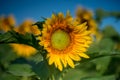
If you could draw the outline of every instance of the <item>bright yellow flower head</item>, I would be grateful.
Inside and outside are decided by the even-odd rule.
[[[12,29],[15,25],[15,20],[13,16],[11,15],[5,18],[6,17],[0,17],[0,30],[7,32],[8,31]]]
[[[30,46],[23,44],[11,44],[11,45],[14,50],[19,56],[26,57],[30,57],[30,56],[35,54],[37,51],[36,49]],[[33,22],[29,20],[25,21],[20,27],[15,27],[14,30],[19,33],[21,34],[25,34],[27,31],[27,33],[31,33],[35,35],[40,35],[41,33],[37,26],[36,25],[32,26]]]
[[[41,39],[41,45],[43,45],[45,49],[46,49],[48,53],[47,56],[49,65],[52,65],[54,63],[55,66],[61,71],[62,71],[63,67],[67,67],[67,65],[68,65],[73,68],[75,67],[74,62],[75,61],[80,61],[81,59],[81,57],[88,58],[90,57],[84,53],[86,52],[88,47],[89,47],[89,45],[92,41],[90,34],[90,32],[86,30],[87,28],[86,23],[81,24],[77,24],[77,22],[73,21],[73,20],[69,13],[67,13],[66,17],[61,13],[60,13],[57,15],[53,14],[51,18],[48,18],[45,22],[45,24],[43,24],[43,27]]]
[[[76,12],[76,20],[81,24],[85,22],[87,22],[87,26],[88,26],[87,30],[91,31],[93,35],[95,35],[97,40],[99,41],[102,37],[102,35],[99,31],[98,26],[96,22],[93,18],[93,14],[92,11],[87,10],[81,7],[78,7],[77,11]]]

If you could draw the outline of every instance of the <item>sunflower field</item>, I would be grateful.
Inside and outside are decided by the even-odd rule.
[[[5,16],[0,16],[0,80],[120,80],[120,32],[117,31],[112,24],[110,25],[104,26],[104,28],[100,28],[101,22],[106,18],[111,17],[115,18],[117,23],[120,19],[120,12],[111,11],[106,11],[102,9],[98,9],[94,12],[88,9],[80,7],[78,7],[75,13],[75,17],[71,16],[71,15],[70,11],[66,11],[66,15],[61,12],[57,13],[53,13],[50,17],[44,17],[42,21],[35,22],[31,20],[26,20],[21,24],[17,26],[16,27],[16,22],[14,17],[13,15]]]

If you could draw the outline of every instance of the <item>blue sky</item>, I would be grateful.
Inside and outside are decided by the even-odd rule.
[[[75,10],[78,5],[79,5],[92,10],[94,11],[98,8],[101,8],[107,11],[120,11],[120,3],[119,5],[120,1],[118,0],[0,0],[0,15],[2,15],[9,16],[7,15],[12,14],[14,15],[17,22],[17,24],[21,24],[24,20],[29,19],[33,19],[31,20],[38,21],[43,19],[40,17],[50,17],[53,12],[57,13],[59,12],[63,12],[65,14],[68,9],[73,17],[74,15],[75,17]],[[102,21],[102,23],[101,27],[105,26],[106,25],[113,25],[117,30],[118,31],[120,32],[120,21],[116,22],[117,21],[113,18],[107,18]]]

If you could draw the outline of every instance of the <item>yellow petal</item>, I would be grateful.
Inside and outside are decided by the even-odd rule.
[[[79,25],[75,27],[75,31],[76,30],[80,32],[85,31],[87,28],[86,24],[87,24],[85,21],[84,23]]]
[[[76,61],[80,61],[80,57],[78,55],[71,53],[69,55],[70,58]]]
[[[67,62],[64,54],[61,58],[61,62],[63,63],[64,67],[67,67]]]
[[[59,58],[56,59],[56,64],[59,66],[57,66],[60,71],[62,71],[63,68]]]
[[[86,58],[91,58],[89,56],[84,53],[79,53],[79,56]]]
[[[70,56],[66,57],[67,62],[70,67],[74,68],[75,66],[73,62],[69,57]]]
[[[53,13],[51,18],[54,20],[56,19],[56,15],[54,14]]]
[[[49,65],[53,64],[54,60],[54,58],[53,57],[49,57]]]
[[[62,20],[64,17],[65,16],[61,13],[59,13],[58,15]]]

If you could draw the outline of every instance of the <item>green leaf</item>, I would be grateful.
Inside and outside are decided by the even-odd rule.
[[[115,30],[113,26],[109,25],[107,26],[103,29],[103,31],[104,37],[108,37],[113,38],[119,36],[118,32]]]
[[[83,78],[80,80],[116,80],[115,75],[110,75],[109,76],[105,76],[93,77]]]
[[[63,78],[63,80],[116,80],[116,79],[115,75],[114,75],[100,76],[97,72],[90,70],[92,71],[88,71],[87,69],[87,71],[82,68],[83,69],[70,69]],[[85,66],[87,66],[86,64]]]
[[[116,11],[112,12],[110,13],[112,17],[113,16],[117,19],[118,19],[119,22],[120,16],[120,12],[119,11],[117,12],[118,11],[114,12]]]
[[[20,80],[20,77],[12,75],[13,74],[9,74],[4,72],[4,73],[0,75],[0,80]]]
[[[33,66],[33,70],[40,78],[40,80],[48,80],[50,76],[50,69],[46,61],[41,61],[41,62],[37,64],[33,63],[32,66]]]
[[[40,49],[40,45],[37,43],[40,41],[36,40],[36,38],[33,34],[27,33],[23,35],[24,34],[20,34],[14,31],[9,31],[3,34],[0,34],[0,42],[1,44],[12,43],[16,43],[29,45],[37,49]]]
[[[29,58],[28,59],[28,60],[33,61],[37,64],[38,63],[42,61],[43,61],[43,57],[39,52]]]
[[[114,43],[111,39],[108,38],[102,39],[99,44],[99,45],[100,50],[104,51],[102,50],[108,51],[112,51],[114,48]],[[108,52],[108,54],[109,54],[109,53]]]
[[[45,21],[40,21],[42,22],[37,22],[34,24],[32,25],[37,25],[40,30],[44,29],[43,28],[43,23],[44,25]]]
[[[100,8],[96,10],[96,21],[99,23],[101,23],[104,18],[109,17],[113,17],[117,19],[118,21],[120,18],[120,12],[118,11],[114,11],[110,12],[108,11],[104,11],[104,10]]]
[[[32,68],[30,65],[26,64],[13,64],[9,66],[11,67],[8,68],[8,72],[16,76],[23,76],[27,77],[35,75],[34,71],[33,73],[32,71],[31,67]]]
[[[4,69],[5,67],[5,69],[9,67],[9,64],[12,62],[10,61],[14,61],[17,57],[17,56],[13,51],[9,45],[5,44],[1,44],[0,47],[0,64],[1,64]]]
[[[97,72],[91,71],[86,71],[82,68],[80,69],[70,69],[63,78],[63,80],[81,80],[82,78],[95,76],[99,75],[95,73]]]
[[[106,38],[102,39],[99,43],[95,43],[91,45],[87,52],[88,55],[92,55],[89,57],[93,56],[97,56],[102,55],[111,54],[114,50],[115,43],[110,39],[109,38]]]
[[[106,57],[97,58],[92,61],[92,62],[96,64],[96,69],[99,74],[101,74],[105,73],[105,72],[108,68],[109,62],[110,64],[111,57],[109,56],[104,56]]]
[[[13,35],[9,32],[7,32],[3,34],[0,34],[0,43],[7,43],[12,42],[10,43],[14,42],[17,42],[17,39],[13,37]]]

